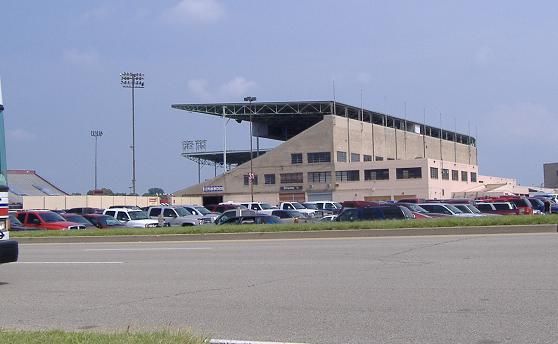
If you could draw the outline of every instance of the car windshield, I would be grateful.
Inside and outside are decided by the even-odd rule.
[[[260,205],[262,210],[271,209],[276,209],[276,208],[267,203],[261,203]]]
[[[416,204],[410,203],[406,204],[405,203],[405,208],[406,207],[412,211],[421,213],[425,214],[429,212],[428,211],[422,207]]]
[[[465,205],[453,205],[464,213],[472,213],[472,211]]]
[[[9,219],[12,225],[15,225],[22,226],[22,223],[18,220],[16,216],[12,214],[10,214],[9,217]]]
[[[341,209],[344,207],[339,203],[335,202],[333,203],[337,209]]]
[[[147,213],[144,211],[129,211],[128,213],[131,220],[141,220],[148,219]]]
[[[181,207],[180,207],[175,208],[175,209],[179,216],[183,217],[186,216],[192,215],[192,213],[185,208]]]
[[[318,208],[316,204],[310,203],[304,203],[303,205],[308,209],[318,210]]]
[[[457,214],[463,213],[463,211],[462,211],[453,205],[449,204],[444,205],[453,212]]]
[[[470,205],[466,205],[467,208],[473,213],[477,214],[481,214],[480,210],[475,207],[476,206]]]
[[[297,202],[293,202],[291,203],[295,209],[306,209],[303,205]]]
[[[195,207],[195,209],[199,211],[201,214],[206,215],[211,213],[207,208],[203,207]]]
[[[65,217],[68,221],[84,224],[89,225],[92,223],[82,216],[78,215],[70,215]]]
[[[50,223],[55,222],[63,222],[67,220],[62,217],[62,216],[56,213],[52,212],[43,212],[45,213],[40,213],[40,215],[44,222]]]
[[[107,225],[111,226],[118,225],[122,224],[122,223],[113,217],[111,216],[106,215],[105,217],[105,221]]]

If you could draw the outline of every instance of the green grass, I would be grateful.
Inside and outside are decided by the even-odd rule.
[[[20,331],[4,330],[0,329],[0,344],[43,344],[47,343],[66,344],[152,344],[205,344],[209,342],[207,339],[194,336],[188,332],[174,331],[138,332],[120,332],[108,333],[86,332],[67,332],[58,330],[44,331]]]
[[[228,233],[259,232],[304,231],[335,230],[368,229],[384,229],[389,230],[405,228],[452,227],[481,226],[514,225],[547,224],[558,224],[558,214],[540,216],[503,216],[468,218],[460,218],[450,217],[421,220],[397,220],[350,222],[324,222],[301,224],[257,225],[208,225],[188,227],[169,227],[148,229],[140,228],[94,229],[75,231],[32,231],[10,232],[11,238],[35,237],[117,236],[142,235],[189,234]]]

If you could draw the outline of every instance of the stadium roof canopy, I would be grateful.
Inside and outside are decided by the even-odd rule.
[[[252,121],[256,127],[262,127],[257,130],[255,136],[284,141],[289,139],[322,120],[324,115],[336,115],[375,124],[430,136],[460,143],[475,145],[475,138],[467,135],[430,126],[409,120],[332,101],[298,101],[294,102],[267,102],[237,103],[187,104],[173,104],[171,108],[235,119],[237,122]]]
[[[224,164],[224,160],[223,151],[207,151],[205,152],[183,152],[182,156],[187,158],[195,162],[205,165],[213,164],[222,165]],[[239,165],[250,160],[250,150],[232,150],[226,152],[227,165]],[[263,155],[271,149],[260,149],[259,152],[254,150],[253,153],[253,157],[257,157],[259,155]]]

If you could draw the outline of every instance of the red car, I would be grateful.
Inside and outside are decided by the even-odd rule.
[[[124,224],[113,217],[108,215],[98,214],[85,214],[82,216],[92,223],[95,227],[100,228],[111,228],[124,227]]]
[[[54,230],[86,229],[84,225],[67,221],[61,215],[49,210],[30,210],[18,212],[16,216],[23,226],[29,229]]]

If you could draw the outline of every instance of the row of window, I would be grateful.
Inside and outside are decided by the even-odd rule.
[[[459,181],[459,172],[461,172],[461,181],[467,182],[469,179],[469,173],[466,171],[451,170],[451,181]],[[430,167],[430,179],[439,179],[439,168],[434,167]],[[450,180],[450,169],[442,169],[441,176],[443,180]],[[477,172],[470,172],[470,182],[477,182]]]
[[[396,168],[396,179],[422,179],[422,168],[418,167],[412,167],[410,168]],[[383,180],[390,180],[389,169],[366,169],[364,172],[364,181]],[[339,182],[360,181],[360,170],[350,170],[346,171],[335,171],[335,180]],[[332,172],[328,171],[322,172],[308,172],[307,178],[309,183],[330,183],[332,180]],[[283,173],[279,174],[281,184],[299,184],[303,183],[303,172],[295,173]],[[266,185],[276,184],[276,174],[264,174],[264,181]],[[439,168],[430,167],[430,177],[433,179],[438,179]],[[442,180],[449,180],[450,173],[450,169],[442,169]],[[459,170],[451,170],[451,176],[453,181],[459,181]],[[468,181],[469,172],[465,171],[461,171],[461,181]],[[470,182],[477,182],[477,174],[474,172],[470,172]],[[244,175],[244,185],[250,185],[249,175]],[[258,176],[254,174],[253,184],[258,185]]]
[[[307,159],[308,163],[327,163],[331,162],[331,152],[313,152],[311,153],[307,153]],[[303,153],[291,153],[291,164],[303,164]],[[383,157],[376,156],[374,160],[372,155],[363,154],[362,157],[362,161],[366,162],[373,161],[384,161]],[[337,162],[347,162],[347,152],[337,151]],[[351,153],[351,162],[361,162],[361,155],[357,153]]]

